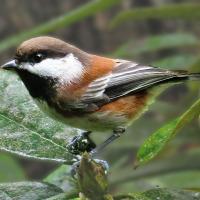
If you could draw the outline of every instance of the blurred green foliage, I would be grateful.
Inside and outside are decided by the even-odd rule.
[[[0,43],[0,52],[1,52],[9,48],[18,44],[28,38],[52,32],[71,25],[87,17],[91,16],[112,6],[120,2],[120,0],[96,0],[88,3],[83,6],[64,15],[54,19],[46,23],[32,29],[33,30],[23,32],[18,35],[16,35],[1,42]]]
[[[198,4],[171,4],[173,5],[168,5],[157,7],[140,8],[126,11],[119,13],[111,22],[111,27],[116,27],[120,25],[125,22],[130,21],[146,20],[153,19],[171,20],[175,19],[188,20],[194,21],[195,20],[199,20],[200,16],[199,9],[200,9],[200,5]]]
[[[130,41],[125,44],[124,44],[111,54],[114,57],[127,57],[125,58],[138,56],[141,54],[145,54],[150,53],[157,52],[164,49],[180,48],[187,47],[200,47],[199,40],[195,35],[188,33],[181,33],[176,33],[157,35],[153,35],[145,38],[141,41],[142,40],[136,41]]]

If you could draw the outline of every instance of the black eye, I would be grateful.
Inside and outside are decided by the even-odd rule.
[[[31,56],[31,61],[34,63],[38,63],[42,61],[45,57],[46,56],[42,53],[36,53]]]

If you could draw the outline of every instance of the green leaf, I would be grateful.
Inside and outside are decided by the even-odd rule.
[[[13,158],[9,155],[5,155],[7,154],[0,153],[0,182],[20,181],[21,181],[25,179],[25,173],[24,173],[22,168],[19,164],[16,159]]]
[[[198,4],[171,4],[173,5],[168,5],[159,7],[155,7],[137,8],[131,9],[127,11],[124,11],[118,14],[111,22],[111,27],[116,27],[122,24],[127,21],[132,21],[130,22],[142,20],[157,19],[161,20],[161,19],[165,20],[168,19],[172,20],[173,19],[188,20],[192,20],[192,21],[200,19],[200,14],[199,9],[200,11],[200,5]]]
[[[41,183],[39,182],[18,182],[16,183],[10,183],[0,184],[0,199],[9,200],[19,199],[34,200],[39,200],[48,198],[59,194],[63,192],[61,189],[53,185]]]
[[[137,159],[135,163],[136,166],[140,165],[149,161],[155,157],[165,146],[179,131],[191,121],[195,118],[199,117],[200,111],[200,99],[192,105],[182,116],[173,120],[167,124],[154,133],[149,137],[147,139],[140,148],[137,154]]]
[[[60,162],[72,163],[74,156],[67,151],[66,146],[68,141],[78,132],[73,129],[66,129],[65,125],[57,122],[49,118],[39,110],[33,101],[25,88],[20,80],[16,78],[16,76],[6,72],[1,71],[0,82],[0,150],[31,158],[44,159]]]
[[[27,31],[25,31],[17,35],[8,38],[1,42],[0,43],[0,52],[4,51],[5,50],[18,44],[26,39],[34,36],[43,35],[47,33],[53,32],[58,30],[64,27],[66,28],[67,27],[90,16],[94,15],[99,12],[109,8],[116,4],[117,4],[121,1],[119,0],[94,0],[96,1],[91,1],[84,5],[67,13],[52,20],[46,23]]]
[[[200,44],[200,42],[198,38],[191,34],[187,33],[172,33],[168,34],[156,35],[149,36],[146,38],[142,40],[132,41],[127,42],[129,43],[124,44],[117,49],[116,51],[111,54],[111,56],[116,57],[135,57],[145,53],[150,53],[164,49],[174,48],[188,46],[196,46]]]

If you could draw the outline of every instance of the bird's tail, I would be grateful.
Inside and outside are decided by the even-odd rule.
[[[200,82],[200,73],[192,73],[188,74],[189,81],[190,80],[199,80]]]
[[[176,73],[178,78],[188,79],[189,80],[200,81],[200,73],[190,73],[186,71],[180,70],[175,70],[174,72]]]

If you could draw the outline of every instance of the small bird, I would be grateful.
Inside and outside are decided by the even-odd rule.
[[[2,69],[11,70],[17,73],[25,85],[33,99],[42,110],[53,118],[73,127],[82,129],[88,131],[99,131],[112,130],[113,134],[100,145],[96,149],[93,142],[88,138],[89,132],[82,137],[73,139],[70,148],[73,153],[77,153],[87,150],[96,153],[125,132],[126,128],[146,110],[152,99],[156,94],[154,88],[160,85],[165,85],[168,83],[173,83],[182,82],[188,80],[200,80],[200,73],[189,73],[185,71],[172,71],[150,66],[142,65],[131,61],[119,59],[114,59],[87,53],[74,46],[56,38],[45,36],[30,39],[24,42],[17,48],[15,56],[13,60],[1,66]],[[89,144],[85,146],[80,146],[85,142]]]

